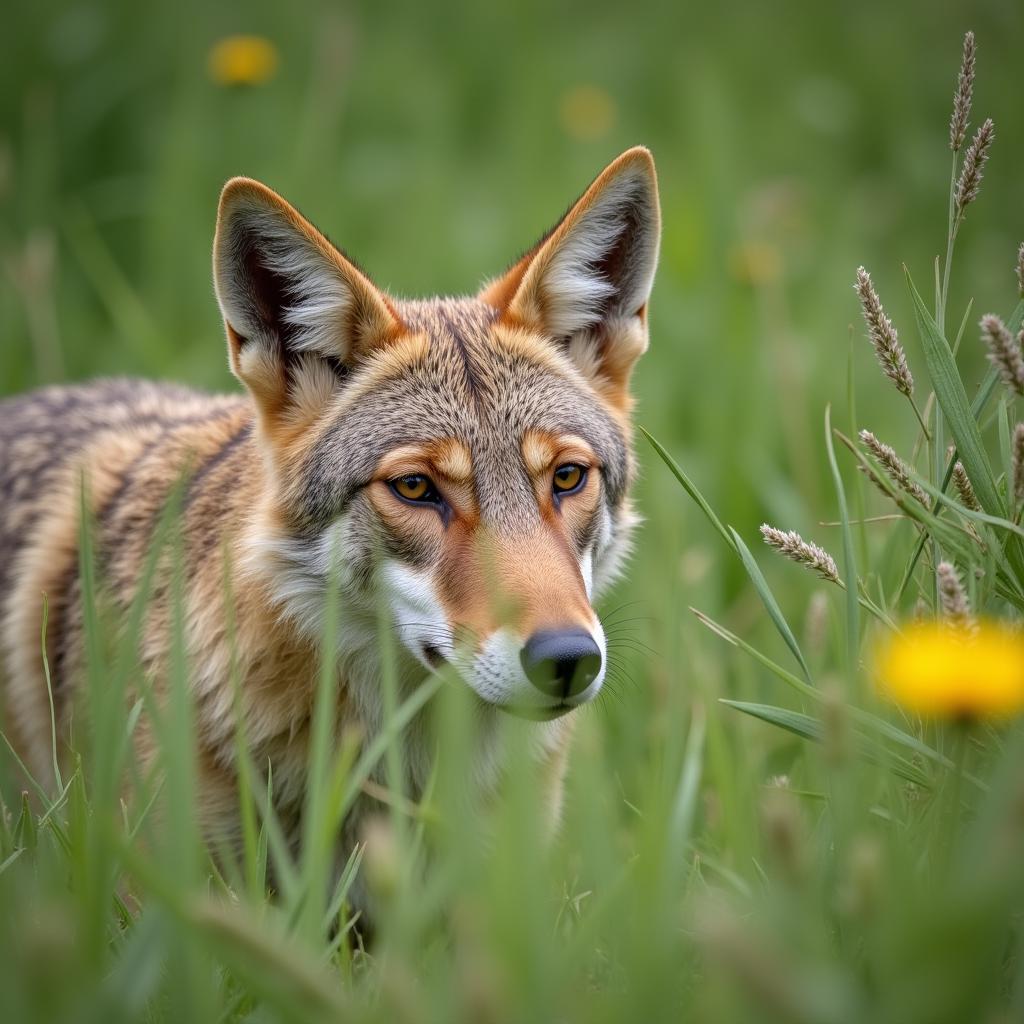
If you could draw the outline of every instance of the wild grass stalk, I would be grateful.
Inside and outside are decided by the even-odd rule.
[[[835,583],[839,582],[838,568],[833,557],[817,545],[806,541],[796,531],[784,531],[764,523],[761,527],[761,534],[767,544],[791,560],[808,567],[824,580]]]
[[[963,505],[968,509],[974,511],[981,511],[981,507],[962,462],[956,460],[953,464],[953,481],[958,495]]]
[[[904,461],[900,458],[892,447],[881,442],[869,431],[865,429],[860,431],[859,437],[862,443],[877,460],[894,484],[913,498],[925,508],[929,507],[928,495],[912,478],[910,469]]]
[[[898,391],[908,399],[927,439],[930,435],[927,426],[913,398],[914,382],[904,351],[892,322],[886,315],[869,274],[862,265],[857,271],[856,290],[860,299],[863,315],[876,355],[885,375],[890,379]]]

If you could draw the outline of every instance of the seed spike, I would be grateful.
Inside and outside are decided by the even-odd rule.
[[[881,465],[894,484],[916,500],[925,508],[929,507],[928,494],[912,479],[909,466],[901,459],[892,447],[883,443],[871,432],[865,429],[859,432],[860,440]]]
[[[1012,440],[1012,465],[1013,487],[1015,501],[1019,506],[1024,500],[1024,423],[1018,423],[1014,429]]]
[[[962,462],[957,460],[953,468],[953,479],[956,490],[964,507],[973,511],[983,511]]]
[[[993,120],[989,118],[980,126],[965,153],[961,173],[956,185],[955,200],[956,216],[958,220],[963,217],[967,206],[977,198],[983,176],[984,166],[988,158],[990,148],[995,136]]]
[[[970,605],[959,574],[954,565],[947,561],[940,561],[936,568],[936,572],[941,609],[944,616],[953,625],[967,632],[972,632],[977,628],[971,612]]]
[[[788,558],[812,569],[823,579],[837,584],[841,583],[835,561],[829,554],[817,545],[806,541],[795,531],[783,531],[766,523],[761,525],[761,533],[766,543]]]
[[[899,341],[896,329],[885,313],[869,273],[862,265],[857,271],[855,288],[860,299],[863,315],[875,353],[883,370],[899,391],[909,398],[912,398],[914,383],[907,361],[904,349]]]
[[[974,33],[969,30],[964,37],[962,62],[955,94],[950,127],[950,146],[954,154],[960,150],[966,137],[972,100],[976,61],[976,49]]]

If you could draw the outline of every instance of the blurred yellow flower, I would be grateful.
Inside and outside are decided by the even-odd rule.
[[[1012,716],[1024,708],[1024,639],[1017,632],[997,623],[982,623],[972,632],[941,623],[932,622],[913,625],[887,642],[879,651],[876,664],[877,679],[880,690],[907,709],[922,715],[952,718],[995,718]]]
[[[771,284],[778,280],[782,273],[782,259],[778,248],[768,243],[752,240],[738,243],[729,253],[729,264],[732,275],[743,284],[754,286]]]
[[[273,77],[278,65],[278,53],[273,43],[264,37],[252,35],[236,35],[224,38],[214,45],[208,56],[208,70],[211,77],[216,83],[226,86],[257,85],[264,83]]]
[[[590,84],[581,84],[570,89],[562,95],[560,103],[560,115],[563,126],[568,134],[576,140],[584,142],[597,140],[607,135],[615,123],[617,112],[615,101],[608,92],[598,86]]]

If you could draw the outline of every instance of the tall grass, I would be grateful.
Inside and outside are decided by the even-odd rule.
[[[176,499],[170,500],[133,607],[113,624],[84,518],[81,562],[89,668],[72,742],[55,778],[23,798],[13,755],[0,750],[0,1019],[12,1021],[513,1021],[726,1020],[934,1022],[1019,1019],[1024,1011],[1024,748],[1020,728],[925,723],[875,695],[869,657],[874,643],[916,615],[942,615],[938,565],[955,562],[973,612],[1018,621],[1024,595],[1020,491],[1014,486],[1018,399],[995,371],[977,374],[982,341],[953,299],[952,253],[972,223],[956,224],[959,164],[953,164],[944,256],[930,304],[894,270],[874,276],[889,308],[904,309],[921,421],[856,348],[846,382],[832,374],[833,410],[821,409],[812,447],[801,448],[799,422],[786,443],[793,474],[811,472],[806,496],[768,474],[758,482],[776,513],[804,504],[834,523],[817,535],[841,582],[821,580],[753,545],[749,497],[722,483],[707,500],[695,480],[737,452],[701,451],[680,466],[678,438],[688,427],[659,408],[690,384],[666,372],[647,379],[645,413],[658,428],[644,489],[653,522],[623,607],[606,609],[617,680],[600,706],[581,712],[561,832],[552,845],[542,835],[542,781],[524,769],[528,727],[508,721],[509,771],[499,800],[479,804],[471,790],[473,710],[458,679],[437,676],[403,696],[384,673],[390,725],[368,743],[336,730],[328,715],[331,664],[319,676],[302,844],[295,848],[274,812],[273,775],[251,758],[241,717],[235,734],[243,833],[238,847],[205,848],[196,819],[194,744],[180,591]],[[90,217],[72,208],[60,227],[112,315],[122,356],[139,336],[155,338],[143,358],[185,372],[159,327],[184,272],[172,271],[150,313]],[[137,646],[156,574],[170,581],[173,664],[164,700],[154,700],[139,669]],[[440,756],[425,798],[413,803],[401,788],[401,734],[416,714],[429,716]],[[719,380],[742,428],[764,400],[762,383],[736,382],[749,366],[740,359],[726,380],[718,357],[704,379]],[[714,554],[688,546],[680,573],[659,547],[681,521],[694,531],[688,496],[711,524]],[[380,807],[360,846],[334,859],[333,840],[352,801],[368,792]],[[352,886],[367,887],[376,908],[372,943],[361,946]],[[133,763],[130,738],[141,727],[154,728],[159,756],[151,766]],[[316,182],[317,124],[288,174]],[[875,430],[901,454],[906,479],[858,437]],[[671,275],[686,264],[687,240],[670,234],[665,261]],[[329,596],[324,649],[345,613]],[[167,197],[177,164],[168,152],[159,191]],[[840,330],[823,365],[841,365],[845,352]],[[960,463],[977,507],[951,484]],[[72,370],[110,368],[75,351]],[[699,424],[714,438],[717,411],[705,407]],[[1013,339],[1024,308],[1002,310]],[[33,141],[33,160],[45,163],[45,132]],[[681,201],[668,220],[697,216]],[[67,308],[97,312],[77,295]],[[689,617],[686,602],[712,606]],[[738,600],[721,598],[731,578]]]

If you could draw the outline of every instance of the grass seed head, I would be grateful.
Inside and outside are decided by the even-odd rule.
[[[940,561],[936,569],[939,597],[943,616],[952,624],[966,632],[973,632],[976,626],[971,613],[970,604],[962,584],[960,576],[955,566],[947,561]]]
[[[761,533],[766,543],[787,557],[814,570],[822,578],[834,583],[840,582],[837,566],[833,558],[819,546],[806,541],[795,531],[783,531],[767,524],[762,524]]]
[[[809,848],[802,812],[797,798],[787,789],[778,786],[765,789],[760,804],[760,821],[767,854],[773,866],[786,881],[796,883],[803,879],[807,871]]]
[[[976,49],[974,33],[969,31],[964,37],[962,62],[959,75],[950,127],[950,146],[954,153],[960,150],[966,137],[972,100],[976,63]]]
[[[1016,273],[1018,281],[1018,285],[1019,295],[1024,299],[1024,241],[1019,246],[1017,258]]]
[[[1012,466],[1014,499],[1018,505],[1024,502],[1024,423],[1018,423],[1014,429],[1012,443]]]
[[[962,462],[957,460],[953,468],[953,479],[956,490],[964,507],[973,511],[982,511],[981,507]]]
[[[965,152],[961,173],[956,186],[955,201],[956,215],[958,219],[963,217],[966,207],[977,198],[983,176],[983,171],[994,136],[994,124],[991,118],[987,118],[977,131],[969,147]]]
[[[927,493],[912,479],[909,466],[900,458],[892,447],[883,443],[871,432],[865,429],[859,432],[860,440],[881,465],[894,484],[926,508],[930,507]]]
[[[914,384],[913,378],[895,327],[886,315],[868,272],[862,265],[857,271],[856,290],[860,299],[864,319],[869,332],[869,336],[882,369],[899,391],[908,397],[912,396]]]
[[[980,321],[982,337],[988,349],[988,360],[998,368],[1006,385],[1017,395],[1024,395],[1024,357],[1022,357],[1022,340],[1020,335],[1015,340],[1000,318],[993,314],[986,314]]]

